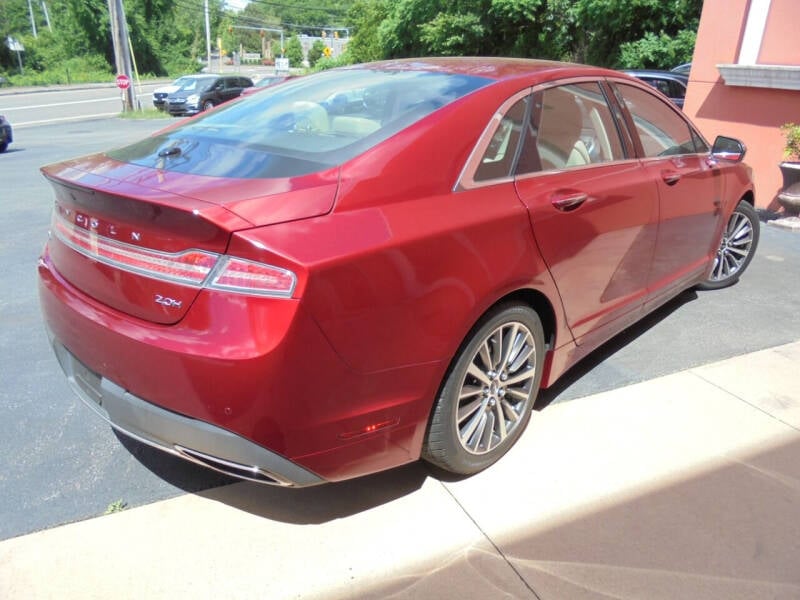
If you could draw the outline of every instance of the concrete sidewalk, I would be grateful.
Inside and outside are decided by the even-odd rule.
[[[800,341],[577,400],[551,405],[536,413],[521,441],[497,465],[471,478],[447,483],[433,478],[418,464],[354,481],[294,491],[240,483],[0,542],[0,599],[47,598],[244,598],[275,599],[402,598],[677,599],[800,598]]]

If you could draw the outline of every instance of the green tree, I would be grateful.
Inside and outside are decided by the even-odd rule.
[[[317,63],[322,56],[326,47],[325,43],[321,40],[317,39],[312,45],[308,52],[308,56],[307,57],[310,67],[315,67]]]
[[[360,63],[374,61],[384,58],[383,46],[379,33],[379,27],[389,14],[389,2],[385,0],[356,0],[351,7],[347,16],[347,20],[351,29],[351,33],[347,48],[347,55],[353,63]]]
[[[660,0],[577,0],[569,11],[571,20],[575,25],[574,33],[577,60],[599,65],[617,67],[623,66],[621,54],[624,44],[642,44],[642,54],[647,54],[655,36],[671,40],[679,37],[683,45],[690,39],[684,31],[696,34],[703,0],[671,0],[667,2]],[[675,66],[672,62],[651,61],[651,65],[660,67]],[[669,51],[662,58],[668,57]]]
[[[442,13],[437,15],[430,21],[421,25],[419,39],[427,53],[435,55],[472,55],[479,54],[485,38],[486,29],[479,16],[473,13],[460,14]]]
[[[294,67],[298,67],[302,66],[303,56],[303,52],[301,43],[299,39],[295,34],[288,39],[286,43],[285,53],[285,57],[289,59],[290,66]]]

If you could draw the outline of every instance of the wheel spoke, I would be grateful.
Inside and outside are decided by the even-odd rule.
[[[491,380],[486,373],[473,363],[470,364],[468,370],[468,374],[472,376],[480,381],[486,385],[491,385]]]
[[[519,390],[514,388],[506,388],[506,394],[513,396],[518,399],[522,401],[526,401],[530,396],[530,392],[528,391]]]
[[[519,420],[519,416],[516,411],[514,407],[508,400],[504,398],[500,403],[502,407],[503,412],[508,419],[511,423],[515,423]]]
[[[511,386],[530,379],[533,379],[535,375],[535,368],[529,368],[508,378],[509,379],[505,382],[507,386]]]
[[[731,219],[733,227],[731,232],[728,238],[734,239],[740,236],[745,229],[749,227],[749,221],[743,216],[735,213],[734,216],[737,219]]]
[[[510,363],[512,352],[514,352],[516,345],[516,340],[519,329],[519,324],[514,323],[511,328],[511,329],[504,339],[504,347],[502,355],[498,365],[498,370],[506,367]]]
[[[493,366],[492,363],[491,350],[489,345],[489,341],[487,338],[481,346],[479,356],[483,362],[484,366],[487,370],[491,370]]]
[[[491,450],[492,446],[492,440],[495,433],[496,420],[493,412],[485,413],[481,435],[477,440],[479,445],[476,449],[481,450],[485,452]]]
[[[506,420],[502,404],[502,400],[495,405],[493,419],[496,424],[495,428],[495,432],[499,438],[498,443],[502,442],[507,436]]]
[[[485,420],[486,416],[485,411],[481,410],[476,412],[466,427],[461,433],[461,439],[469,448],[474,450],[474,445],[471,441],[477,429],[477,438],[479,439],[482,432],[482,427],[485,427]]]
[[[503,349],[503,341],[502,330],[498,329],[487,341],[489,345],[491,359],[487,366],[491,371],[496,371],[502,359]]]
[[[527,336],[519,341],[518,346],[513,363],[508,366],[510,372],[515,372],[521,368],[529,359],[535,350],[531,336]]]
[[[459,406],[458,411],[457,420],[459,424],[472,415],[477,411],[483,410],[485,403],[483,399],[477,399],[466,404]]]
[[[459,401],[482,393],[484,388],[477,386],[471,386],[465,384],[462,388],[459,397]]]
[[[742,258],[745,258],[748,254],[748,253],[747,249],[743,249],[734,247],[729,247],[728,249],[728,253],[730,254],[734,254]]]

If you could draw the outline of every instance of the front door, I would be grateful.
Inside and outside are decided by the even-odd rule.
[[[707,145],[678,112],[648,92],[630,85],[615,84],[616,92],[629,111],[640,142],[644,168],[657,186],[660,200],[660,222],[653,264],[648,283],[653,301],[657,302],[704,273],[715,256],[721,224],[722,180],[720,168],[710,159]]]

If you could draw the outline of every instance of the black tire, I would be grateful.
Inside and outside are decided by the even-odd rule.
[[[493,464],[513,446],[528,424],[541,379],[544,356],[544,336],[542,324],[536,312],[526,305],[506,303],[491,311],[475,326],[462,345],[448,372],[433,410],[423,445],[422,458],[428,462],[448,472],[463,475],[473,474]]]
[[[737,282],[750,263],[755,253],[760,235],[760,225],[758,215],[753,206],[745,200],[741,200],[731,215],[725,227],[710,276],[697,287],[704,290],[714,290],[724,288]]]
[[[202,110],[205,111],[211,110],[215,106],[214,102],[210,100],[206,100],[203,104],[202,106]]]
[[[6,151],[8,147],[8,143],[6,142],[0,142],[0,153],[2,153]]]

